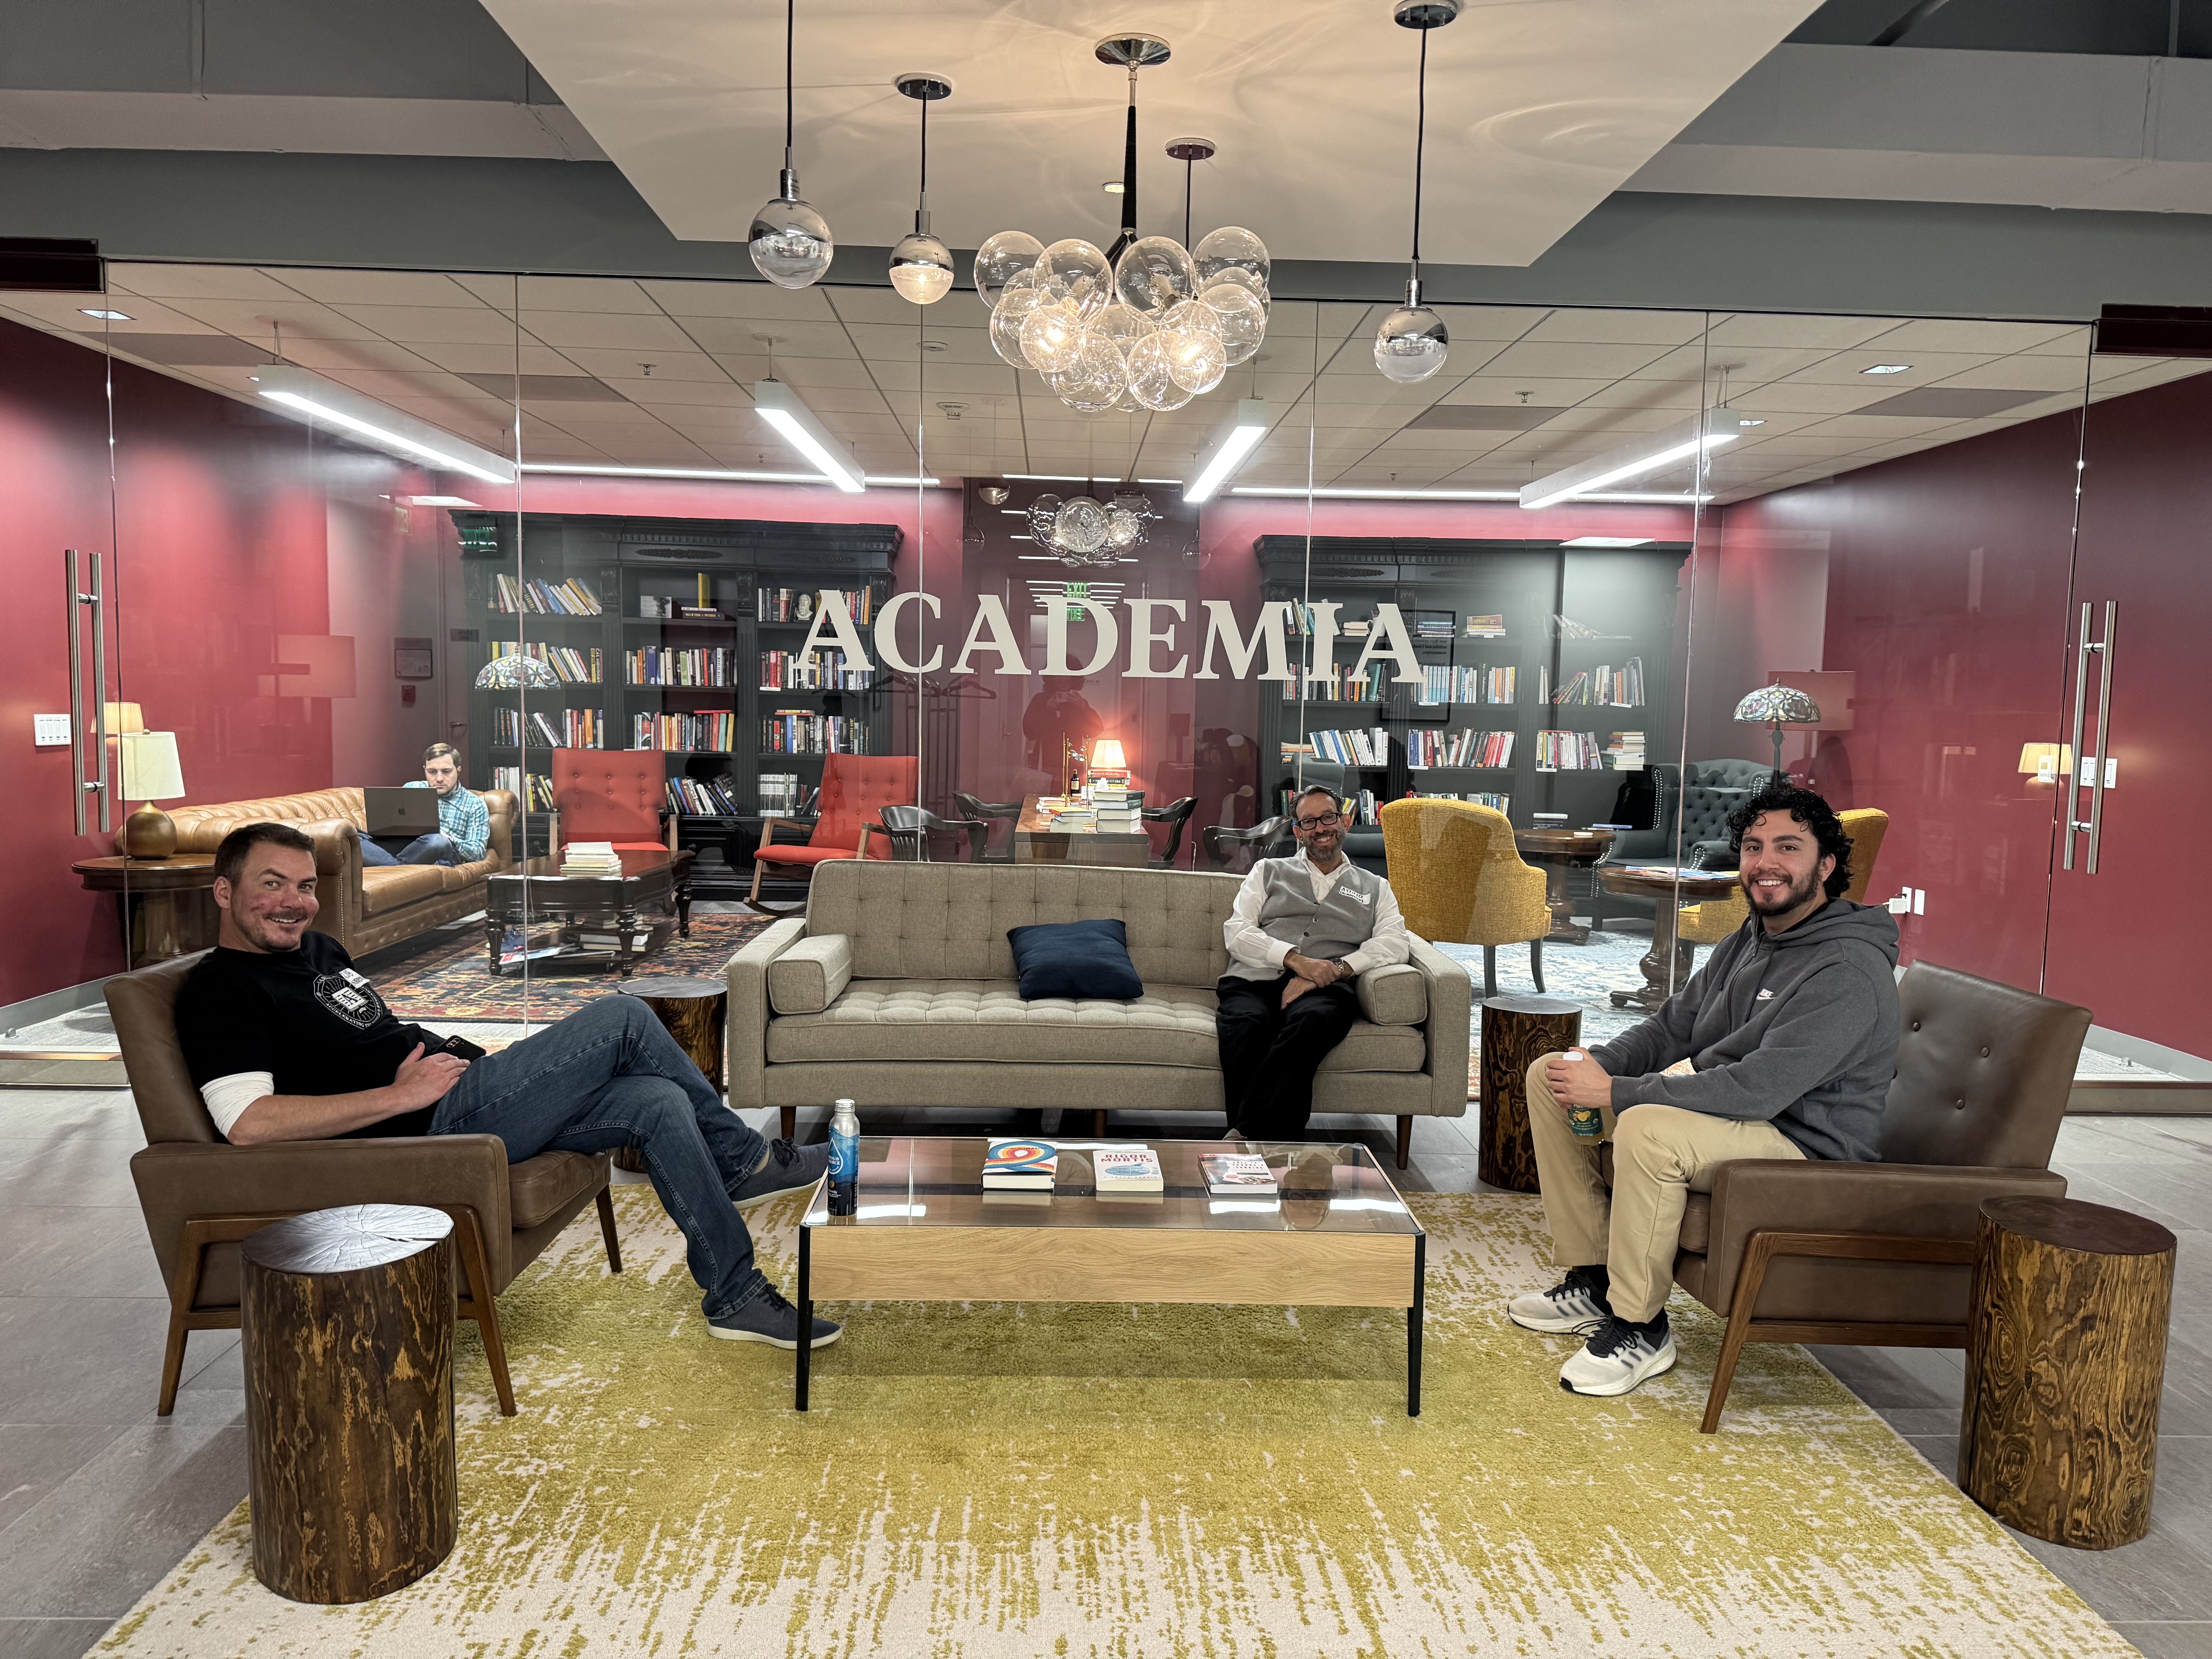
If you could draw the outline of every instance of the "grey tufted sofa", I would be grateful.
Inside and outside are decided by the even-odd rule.
[[[1190,1127],[1194,1136],[1220,1133],[1223,1097],[1213,1023],[1215,984],[1228,963],[1222,933],[1241,878],[1208,873],[1059,866],[835,861],[817,871],[805,917],[780,921],[737,953],[727,964],[729,1103],[737,1109],[780,1108],[787,1136],[799,1106],[826,1106],[846,1096],[867,1107],[1021,1108],[1080,1106],[1097,1111],[1096,1133],[1110,1107],[1212,1115]],[[1414,1117],[1466,1114],[1471,983],[1463,966],[1418,940],[1412,963],[1360,976],[1362,1017],[1317,1076],[1316,1112],[1376,1114],[1399,1120],[1399,1167],[1405,1167]],[[1146,994],[1133,1003],[1020,1000],[1007,930],[1034,922],[1120,918]]]

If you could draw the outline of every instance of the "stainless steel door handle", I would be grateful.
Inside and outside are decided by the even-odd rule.
[[[109,788],[106,723],[107,681],[101,557],[96,550],[88,556],[88,591],[80,588],[77,550],[65,549],[65,617],[68,628],[70,708],[70,737],[72,757],[72,801],[75,833],[81,837],[88,832],[87,794],[99,795],[99,829],[103,835],[112,830],[112,793]],[[88,611],[93,635],[93,761],[88,778],[85,753],[85,694],[82,642],[85,615]]]
[[[2078,624],[2072,727],[2072,750],[2066,785],[2062,868],[2075,868],[2075,836],[2084,833],[2089,837],[2084,872],[2097,874],[2100,862],[2102,805],[2112,750],[2109,726],[2117,601],[2105,601],[2102,640],[2091,639],[2092,601],[2081,602]],[[2088,666],[2093,655],[2100,663],[2100,687],[2094,753],[2087,745],[2084,727]],[[2089,769],[2090,811],[2087,819],[2078,817],[2082,768]]]
[[[2097,722],[2097,753],[2093,768],[2091,804],[2086,872],[2092,875],[2099,872],[2102,808],[2108,775],[2112,769],[2112,744],[2109,728],[2117,601],[2106,600],[2104,609],[2104,639],[2097,647],[2102,659]]]

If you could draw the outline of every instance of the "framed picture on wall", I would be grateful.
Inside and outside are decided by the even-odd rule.
[[[395,678],[400,680],[427,680],[434,676],[433,641],[428,636],[396,636],[393,644],[393,670]]]

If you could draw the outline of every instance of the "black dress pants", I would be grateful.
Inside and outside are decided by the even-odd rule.
[[[1254,1139],[1303,1139],[1311,1114],[1314,1075],[1325,1056],[1343,1040],[1359,1013],[1356,992],[1350,980],[1307,991],[1284,1008],[1281,995],[1293,976],[1287,973],[1267,981],[1224,976],[1218,983],[1217,1027],[1229,1128]]]

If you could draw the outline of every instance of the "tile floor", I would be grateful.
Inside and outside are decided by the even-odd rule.
[[[152,1412],[167,1310],[129,1176],[127,1158],[143,1141],[127,1093],[19,1090],[0,1093],[0,1652],[12,1659],[64,1659],[82,1653],[245,1493],[242,1397],[235,1334],[195,1334],[175,1416],[161,1423]],[[2153,1531],[2137,1545],[2092,1554],[2022,1540],[2152,1659],[2212,1659],[2212,1119],[2101,1117],[2069,1121],[2054,1161],[2080,1196],[2135,1210],[2172,1226],[2182,1240]],[[1952,1467],[1963,1376],[1960,1354],[1936,1351],[1822,1349],[1818,1358],[1948,1474]],[[1479,1190],[1470,1121],[1437,1120],[1418,1125],[1409,1190]],[[1395,1128],[1382,1119],[1328,1119],[1316,1130],[1364,1139],[1387,1159]],[[1188,1133],[1188,1121],[1119,1115],[1115,1133]],[[895,1133],[902,1113],[870,1115],[869,1129]],[[811,1115],[801,1133],[818,1138],[825,1126]]]

